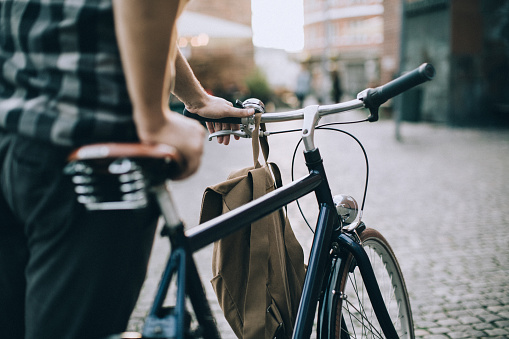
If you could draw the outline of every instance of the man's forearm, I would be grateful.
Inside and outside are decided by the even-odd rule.
[[[175,62],[176,70],[175,86],[173,92],[174,95],[185,104],[187,108],[193,110],[202,107],[208,95],[196,77],[184,56],[178,51]]]
[[[113,0],[116,32],[124,70],[127,82],[130,97],[134,107],[135,116],[134,117],[137,122],[157,124],[160,119],[162,106],[167,104],[172,80],[175,72],[171,53],[176,53],[176,39],[174,27],[181,5],[180,0]],[[136,116],[137,112],[143,112],[143,116]]]

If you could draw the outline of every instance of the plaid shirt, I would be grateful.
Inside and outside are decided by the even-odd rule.
[[[115,35],[111,0],[0,0],[0,128],[23,135],[65,146],[72,146],[101,141],[132,141],[137,139],[132,116],[132,108],[128,95]]]

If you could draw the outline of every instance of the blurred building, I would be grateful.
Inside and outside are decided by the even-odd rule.
[[[251,24],[251,1],[243,1],[223,0],[219,1],[193,0],[187,6],[178,23],[179,43],[180,48],[188,60],[195,74],[207,91],[231,100],[237,98],[238,94],[246,91],[245,80],[255,69]]]
[[[338,72],[343,93],[350,97],[354,96],[368,85],[376,85],[380,80],[380,60],[384,39],[384,11],[383,0],[304,0],[304,32],[305,38],[304,57],[313,75],[315,92],[322,103],[331,101],[330,93],[332,88],[334,70]]]
[[[408,70],[422,62],[431,62],[437,70],[437,78],[431,83],[404,95],[402,112],[406,120],[443,122],[452,125],[509,125],[509,1],[505,0],[403,0],[403,30],[401,70]]]
[[[401,41],[402,33],[401,29],[402,25],[402,0],[384,0],[383,4],[384,8],[383,21],[383,30],[384,40],[381,51],[380,66],[380,83],[384,84],[396,77],[400,72],[400,67]]]
[[[343,93],[352,98],[362,89],[387,82],[398,75],[417,67],[424,62],[431,62],[437,70],[437,76],[433,82],[405,94],[391,104],[396,103],[403,119],[413,121],[430,121],[458,125],[509,123],[509,1],[505,0],[304,0],[305,22],[305,44],[303,58],[313,73],[315,90],[326,102],[331,90],[330,74],[335,68],[339,71]]]

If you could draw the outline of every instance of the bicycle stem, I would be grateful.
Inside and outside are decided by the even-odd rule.
[[[315,149],[314,142],[314,131],[317,124],[320,118],[318,108],[319,110],[319,105],[311,105],[304,108],[304,117],[302,131],[302,137],[304,146],[307,153]]]

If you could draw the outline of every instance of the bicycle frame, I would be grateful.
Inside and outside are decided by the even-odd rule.
[[[314,131],[321,117],[363,107],[369,109],[370,114],[365,121],[378,121],[378,108],[387,100],[434,77],[435,71],[431,64],[423,64],[416,69],[382,86],[367,89],[358,94],[357,98],[348,102],[322,106],[312,105],[299,110],[261,115],[261,122],[275,122],[302,119],[302,141],[305,149],[304,153],[309,174],[258,199],[185,232],[183,224],[178,217],[164,181],[175,175],[183,164],[182,155],[174,148],[168,145],[149,146],[140,144],[112,145],[99,144],[81,147],[69,156],[70,163],[63,172],[74,176],[76,186],[83,185],[77,190],[78,200],[90,210],[129,209],[144,207],[148,202],[146,184],[155,195],[166,223],[162,233],[170,238],[172,250],[150,313],[146,320],[143,334],[145,338],[187,338],[189,316],[186,312],[186,296],[190,299],[197,320],[205,338],[216,338],[220,337],[192,256],[194,252],[234,232],[312,192],[316,195],[319,213],[294,331],[293,338],[307,338],[311,334],[315,312],[320,301],[318,334],[320,338],[331,337],[330,328],[341,328],[341,339],[349,336],[338,298],[346,299],[335,290],[344,286],[336,284],[339,272],[346,277],[354,268],[358,267],[373,309],[382,331],[387,338],[397,338],[397,334],[384,302],[369,259],[361,243],[364,235],[369,236],[374,232],[360,233],[362,222],[343,228],[330,191],[321,156],[313,141]],[[213,133],[209,137],[232,134],[250,138],[255,127],[255,116],[241,118],[209,119],[188,112],[190,117],[211,122],[225,122],[242,125],[240,131],[223,130]],[[108,184],[116,187],[119,182],[112,183],[93,180],[93,165],[99,166],[101,175],[108,168],[106,172],[117,176],[120,182],[133,182],[116,192],[122,198],[117,201],[115,196],[103,198],[95,186]],[[170,283],[175,275],[177,284],[176,303],[173,309],[163,307]],[[144,179],[139,161],[163,167]],[[264,112],[264,105],[257,99],[248,99],[242,103],[242,107],[251,107],[260,112]],[[331,325],[330,314],[334,314],[334,321],[341,321],[341,327]],[[392,261],[393,268],[398,269],[394,255],[386,250]],[[402,294],[408,305],[406,288]],[[404,283],[398,270],[399,284]],[[335,305],[339,309],[331,311],[330,307]],[[265,132],[260,136],[266,136],[271,133]]]
[[[180,221],[170,220],[175,215],[173,210],[165,211],[169,197],[159,192],[157,196],[167,223],[163,231],[170,239],[172,250],[167,266],[163,274],[153,305],[145,323],[143,338],[184,338],[186,326],[185,297],[189,296],[204,338],[221,338],[217,328],[192,256],[194,252],[236,231],[314,191],[320,209],[301,298],[293,334],[293,338],[309,338],[312,331],[315,311],[325,285],[324,280],[330,272],[330,257],[332,245],[345,250],[337,252],[343,257],[349,253],[353,254],[357,261],[380,323],[387,337],[396,338],[396,332],[383,303],[382,297],[367,255],[362,247],[341,231],[341,225],[332,198],[319,150],[315,149],[304,153],[309,174],[264,196],[236,209],[184,232],[184,227]],[[163,303],[173,276],[177,275],[177,289],[176,304],[172,314],[163,315]],[[328,337],[328,319],[321,318],[320,337]]]

